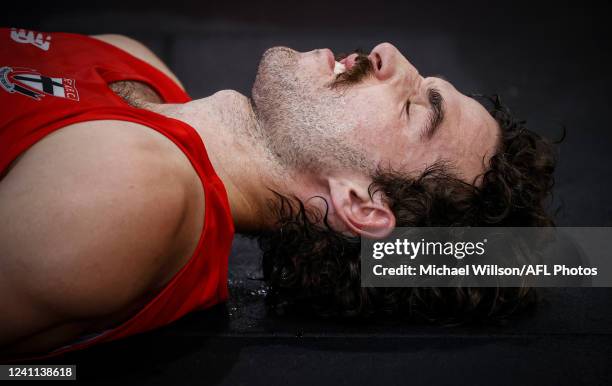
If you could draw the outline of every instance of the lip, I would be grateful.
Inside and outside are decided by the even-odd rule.
[[[355,59],[357,58],[358,54],[354,53],[341,60],[340,63],[341,63],[345,66],[347,70],[350,70],[353,66],[355,63]]]
[[[324,49],[322,49],[322,50],[327,57],[329,67],[333,72],[333,70],[335,66],[335,57],[333,53],[330,49],[326,48]]]

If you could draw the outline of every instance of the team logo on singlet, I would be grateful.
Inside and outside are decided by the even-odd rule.
[[[80,100],[75,80],[73,79],[58,77],[51,77],[42,75],[35,70],[23,68],[14,68],[5,66],[0,68],[0,86],[9,93],[18,93],[27,96],[36,100],[40,100],[46,95],[64,98],[76,101]]]
[[[50,35],[37,32],[30,30],[11,28],[10,35],[11,39],[17,43],[30,44],[44,51],[48,51],[50,47],[51,43],[51,37]]]

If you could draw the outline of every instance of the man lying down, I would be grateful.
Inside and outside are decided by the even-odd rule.
[[[489,110],[442,78],[424,76],[390,43],[379,44],[370,51],[336,58],[328,48],[301,53],[281,46],[267,50],[261,60],[250,98],[232,90],[222,90],[205,98],[192,100],[165,64],[140,43],[120,35],[93,36],[5,29],[0,31],[0,219],[0,346],[4,357],[55,355],[147,331],[173,322],[191,311],[204,309],[227,299],[228,256],[234,231],[258,236],[264,255],[264,268],[272,291],[271,304],[296,304],[322,314],[345,316],[396,314],[415,320],[475,320],[506,315],[534,298],[528,288],[360,288],[359,237],[382,238],[397,226],[552,226],[544,206],[553,184],[554,156],[549,143],[517,122],[494,97]]]

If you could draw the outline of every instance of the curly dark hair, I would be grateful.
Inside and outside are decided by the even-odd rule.
[[[277,230],[260,235],[258,241],[263,253],[264,276],[270,287],[268,304],[279,313],[294,309],[307,309],[324,316],[366,316],[380,314],[402,315],[413,320],[451,323],[503,319],[517,310],[533,304],[537,298],[535,289],[527,287],[473,288],[463,287],[441,288],[380,288],[360,287],[360,237],[349,237],[333,230],[327,222],[327,215],[308,210],[304,204],[295,198],[290,199],[277,193],[277,200],[272,204],[279,218]],[[498,148],[490,160],[489,168],[470,184],[458,178],[442,163],[434,165],[415,178],[397,171],[378,169],[369,190],[371,195],[380,190],[395,216],[397,227],[482,226],[554,226],[553,218],[547,214],[547,204],[552,192],[556,159],[553,143],[526,128],[524,121],[517,121],[500,101],[498,96],[488,98],[492,105],[489,111],[499,124],[501,132]]]

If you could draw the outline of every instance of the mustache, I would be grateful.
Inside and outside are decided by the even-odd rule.
[[[331,89],[347,87],[358,83],[373,72],[373,66],[367,55],[363,51],[358,49],[353,52],[357,54],[353,66],[342,74],[338,74],[335,79],[330,85]],[[350,55],[348,54],[341,54],[336,56],[336,60],[339,61]]]

